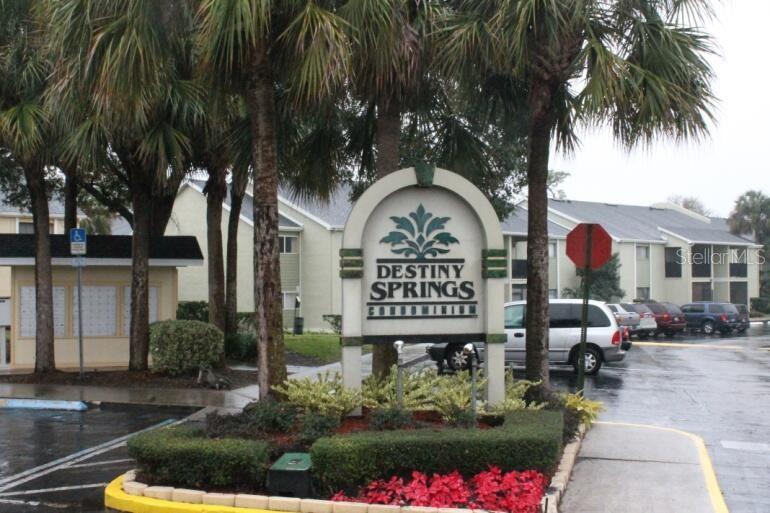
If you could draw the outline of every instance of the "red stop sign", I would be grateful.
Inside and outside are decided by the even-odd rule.
[[[579,269],[587,267],[586,263],[586,247],[588,243],[589,230],[591,235],[590,262],[588,266],[593,270],[600,268],[611,258],[612,240],[610,236],[600,224],[592,223],[581,223],[571,230],[567,236],[567,242],[566,251],[567,255]]]

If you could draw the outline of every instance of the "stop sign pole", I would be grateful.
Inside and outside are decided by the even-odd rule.
[[[583,269],[582,296],[581,329],[577,366],[578,370],[577,392],[582,393],[584,389],[585,375],[585,361],[587,330],[588,303],[590,295],[591,271],[600,268],[609,260],[611,253],[611,238],[601,225],[593,223],[580,223],[567,235],[567,255],[575,264],[577,268]]]
[[[583,277],[583,292],[581,318],[581,326],[578,363],[577,392],[582,395],[584,390],[585,376],[585,358],[587,339],[587,327],[588,305],[590,294],[590,285],[593,235],[594,224],[588,224],[585,237],[585,263]]]

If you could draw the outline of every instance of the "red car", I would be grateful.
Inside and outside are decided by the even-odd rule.
[[[643,303],[653,312],[658,327],[656,335],[663,333],[668,336],[672,336],[685,331],[687,324],[683,313],[679,307],[672,303],[660,302]]]

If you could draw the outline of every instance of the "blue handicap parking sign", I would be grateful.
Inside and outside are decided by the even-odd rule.
[[[86,233],[85,229],[81,228],[74,228],[70,230],[70,242],[86,242]]]

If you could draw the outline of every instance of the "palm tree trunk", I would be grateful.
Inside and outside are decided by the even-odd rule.
[[[147,370],[148,366],[149,340],[149,308],[148,293],[149,253],[152,218],[152,203],[149,187],[139,185],[132,188],[132,204],[134,219],[132,242],[132,272],[129,370],[138,371]]]
[[[70,230],[78,226],[77,212],[78,204],[77,206],[78,187],[76,170],[73,167],[67,166],[63,168],[65,176],[64,207],[64,215],[65,233],[69,233]]]
[[[264,51],[252,69],[251,82],[246,95],[253,143],[253,160],[254,168],[253,191],[254,210],[253,214],[254,228],[254,289],[255,321],[258,355],[258,381],[260,398],[265,398],[270,394],[272,386],[282,383],[286,377],[285,354],[282,327],[282,309],[278,241],[278,171],[277,166],[273,79],[266,53]]]
[[[152,214],[149,232],[153,237],[162,237],[164,234],[172,213],[174,202],[176,198],[177,191],[175,188],[173,191],[160,193],[156,193],[152,195],[151,208]],[[136,217],[136,212],[134,209],[134,217]]]
[[[388,101],[378,100],[377,116],[376,139],[377,152],[376,171],[378,179],[398,170],[400,166],[401,109],[401,102],[394,98]],[[372,374],[379,378],[386,376],[397,362],[397,354],[391,344],[383,343],[374,344],[372,359]]]
[[[50,372],[55,369],[52,279],[51,252],[49,233],[50,220],[48,202],[44,180],[44,169],[42,165],[35,164],[31,166],[25,166],[25,178],[31,201],[34,226],[35,252],[35,284],[36,324],[35,373]]]
[[[242,205],[248,180],[248,173],[234,173],[231,185],[230,208],[228,223],[226,258],[226,284],[225,307],[225,336],[237,333],[237,310],[238,248],[238,232]]]
[[[225,330],[225,283],[222,238],[222,216],[223,202],[226,191],[226,167],[214,165],[209,170],[209,177],[205,188],[207,204],[206,218],[207,222],[208,287],[209,322],[223,331]]]
[[[548,255],[547,211],[548,207],[547,184],[551,133],[556,119],[552,106],[553,90],[548,83],[532,80],[529,99],[530,115],[528,133],[528,214],[526,333],[526,379],[534,381],[542,381],[544,390],[549,390],[549,360],[548,356],[549,338]]]

